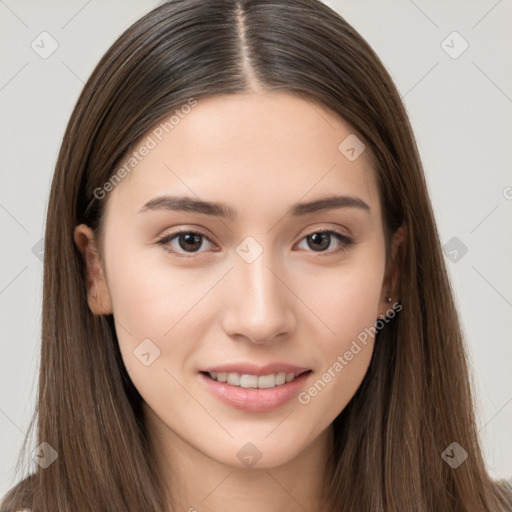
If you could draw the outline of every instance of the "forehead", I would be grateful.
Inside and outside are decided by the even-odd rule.
[[[125,176],[109,195],[109,207],[123,206],[132,211],[139,208],[148,200],[159,194],[186,194],[204,199],[236,203],[239,207],[264,208],[266,213],[277,212],[279,205],[289,205],[302,200],[311,200],[327,194],[340,193],[359,196],[375,210],[379,209],[376,181],[368,153],[363,147],[351,127],[331,111],[312,101],[286,92],[267,92],[250,94],[224,95],[200,98],[187,108],[177,109],[157,123],[138,141],[122,165],[132,159]]]

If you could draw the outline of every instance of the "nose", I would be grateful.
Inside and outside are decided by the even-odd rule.
[[[294,330],[296,323],[295,308],[297,304],[297,299],[287,285],[285,272],[271,262],[265,251],[255,261],[248,263],[237,256],[234,263],[234,267],[229,276],[229,296],[227,300],[223,318],[223,326],[226,333],[233,338],[246,339],[258,344],[270,342],[280,336],[285,337]]]

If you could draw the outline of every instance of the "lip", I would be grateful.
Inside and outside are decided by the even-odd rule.
[[[278,362],[274,363],[271,363],[261,366],[249,363],[232,363],[203,369],[200,371],[211,373],[211,372],[232,373],[246,374],[260,376],[283,372],[288,373],[302,373],[311,369]]]
[[[255,413],[268,412],[278,408],[285,404],[299,393],[313,371],[307,371],[292,381],[273,388],[245,388],[218,382],[212,379],[204,373],[197,373],[200,379],[211,393],[226,404],[236,409]],[[255,372],[253,368],[250,372]],[[268,370],[264,367],[264,372]],[[272,371],[268,373],[278,373]]]

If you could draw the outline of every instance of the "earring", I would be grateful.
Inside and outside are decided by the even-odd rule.
[[[380,313],[378,316],[379,319],[385,319],[387,317],[386,313]],[[389,296],[385,298],[387,303],[391,303],[392,301],[392,297]]]

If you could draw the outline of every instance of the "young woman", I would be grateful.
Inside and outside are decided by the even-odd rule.
[[[42,354],[37,411],[38,447],[33,458],[39,463],[4,499],[1,511],[224,511],[510,511],[512,498],[486,472],[476,431],[465,350],[419,156],[408,119],[392,80],[370,46],[336,13],[316,0],[210,0],[177,0],[160,5],[129,28],[105,54],[85,86],[67,127],[54,175],[48,209],[45,243]]]

